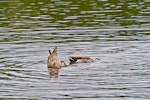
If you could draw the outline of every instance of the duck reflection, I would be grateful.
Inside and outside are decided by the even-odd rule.
[[[48,68],[49,74],[51,79],[52,78],[58,78],[59,74],[59,70],[61,69],[55,68]]]

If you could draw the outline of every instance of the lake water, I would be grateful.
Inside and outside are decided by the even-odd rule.
[[[150,100],[150,5],[149,0],[136,1],[128,0],[116,0],[112,1],[108,0],[82,0],[78,1],[74,0],[52,0],[48,1],[14,0],[1,0],[0,3],[0,99],[11,99],[56,100]],[[59,57],[69,63],[68,57],[72,55],[85,55],[100,59],[99,61],[91,63],[82,63],[70,65],[70,66],[61,68],[58,72],[58,77],[51,77],[47,65],[48,50],[52,49],[56,46],[58,46]]]

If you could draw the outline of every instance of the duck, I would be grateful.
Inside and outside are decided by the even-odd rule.
[[[55,47],[52,53],[49,49],[49,54],[47,64],[48,68],[56,68],[60,69],[61,67],[70,65],[76,63],[89,63],[94,62],[100,59],[98,58],[96,58],[94,59],[87,56],[70,56],[69,59],[70,63],[68,64],[63,60],[61,60],[59,59],[57,47]]]
[[[100,59],[98,58],[93,59],[95,58],[91,58],[87,56],[70,56],[69,58],[70,64],[73,64],[78,62],[79,63],[89,63],[94,62]]]
[[[76,63],[89,63],[94,62],[98,60],[100,59],[98,58],[96,58],[94,59],[90,57],[86,56],[78,56],[80,55],[75,56],[71,56],[69,57],[69,61],[70,61],[68,65],[64,60],[60,60],[59,56],[58,55],[58,51],[56,46],[51,53],[51,50],[49,50],[49,54],[47,62],[48,71],[49,71],[50,78],[58,78],[60,69],[61,67],[65,67]]]
[[[67,66],[66,62],[63,60],[61,60],[59,59],[57,47],[55,47],[52,53],[50,49],[49,52],[49,54],[47,62],[47,67],[50,68],[58,68],[59,69],[63,66]]]

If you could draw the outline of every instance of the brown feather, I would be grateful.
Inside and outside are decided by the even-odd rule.
[[[57,47],[55,47],[52,53],[51,52],[48,58],[48,63],[47,61],[48,68],[60,68],[61,62],[59,59],[57,51]]]

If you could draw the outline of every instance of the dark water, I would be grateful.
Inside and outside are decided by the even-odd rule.
[[[1,0],[0,3],[0,99],[22,99],[65,100],[132,100],[150,100],[150,23],[150,4],[149,0],[136,1],[128,0],[86,0],[51,0],[47,1],[33,0],[19,0],[15,1],[9,0]],[[99,61],[92,63],[76,64],[61,68],[58,73],[58,78],[50,78],[47,66],[48,49],[52,49],[56,46],[58,46],[59,56],[67,62],[70,55],[87,55],[87,56],[100,58]]]

